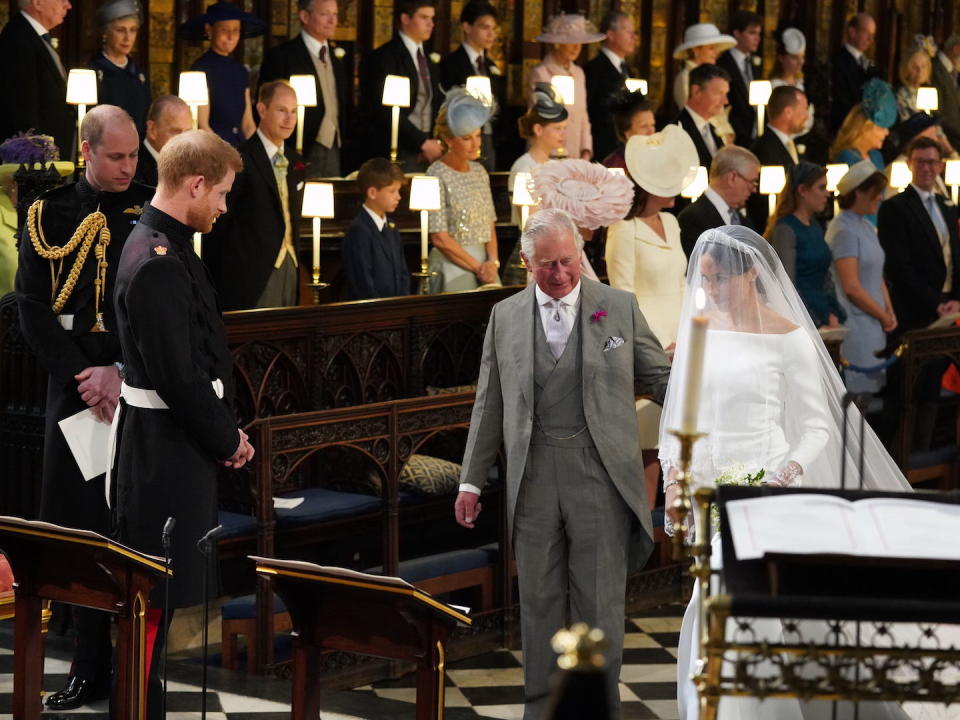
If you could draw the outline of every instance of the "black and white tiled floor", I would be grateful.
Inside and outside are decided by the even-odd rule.
[[[626,620],[625,648],[620,688],[622,720],[647,719],[673,720],[677,719],[675,658],[682,608],[670,605]],[[463,720],[470,718],[497,718],[507,720],[522,718],[522,652],[506,649],[452,663],[447,672],[446,719]],[[290,687],[287,681],[209,667],[207,714],[208,720],[288,720]],[[331,691],[323,695],[322,720],[403,720],[414,716],[415,691],[413,674],[399,679],[380,682],[350,691]],[[169,720],[193,720],[200,717],[199,665],[194,661],[170,661],[168,713]],[[1,623],[0,628],[0,720],[12,719],[12,623]],[[70,641],[52,636],[48,639],[44,686],[48,691],[62,688],[69,669]],[[71,720],[109,720],[105,701],[67,713]],[[52,713],[43,715],[49,720],[55,717]]]

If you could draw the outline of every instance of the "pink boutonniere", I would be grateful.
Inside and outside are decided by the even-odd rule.
[[[607,312],[603,310],[596,310],[591,316],[591,322],[599,322],[603,318],[607,316]]]

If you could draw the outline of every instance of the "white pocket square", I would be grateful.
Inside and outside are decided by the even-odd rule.
[[[624,344],[624,338],[617,336],[619,337],[609,337],[606,342],[603,348],[603,352],[606,352],[610,350],[615,349],[619,347]]]

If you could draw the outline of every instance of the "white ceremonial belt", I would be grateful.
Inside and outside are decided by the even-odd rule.
[[[133,387],[122,381],[120,396],[130,406],[146,409],[159,410],[166,410],[170,408],[155,390]],[[109,435],[109,461],[105,481],[105,494],[107,506],[110,507],[110,494],[113,465],[116,457],[117,443],[117,433],[123,404],[118,403],[113,418]],[[212,388],[219,399],[223,399],[224,387],[222,380],[218,378],[211,382]]]

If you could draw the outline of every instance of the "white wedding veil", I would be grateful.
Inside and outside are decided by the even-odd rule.
[[[845,487],[852,489],[860,486],[861,448],[863,489],[902,491],[910,486],[871,428],[865,424],[861,443],[861,414],[853,403],[847,405],[846,446],[843,442],[845,388],[837,370],[797,292],[770,243],[745,226],[724,226],[702,233],[690,257],[676,350],[661,420],[659,453],[665,475],[679,464],[679,442],[669,431],[679,429],[686,390],[689,341],[693,316],[702,315],[709,319],[697,429],[708,434],[694,445],[693,468],[695,483],[712,485],[719,475],[741,466],[743,474],[753,474],[763,467],[768,482],[792,460],[802,466],[803,473],[792,485],[839,488],[845,471]],[[701,310],[695,306],[698,294],[706,304]]]

